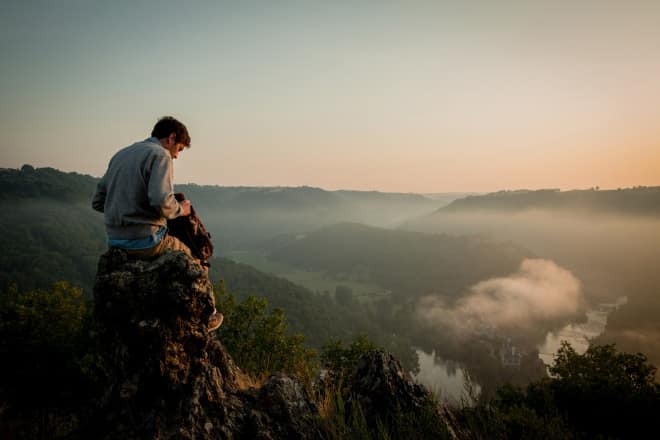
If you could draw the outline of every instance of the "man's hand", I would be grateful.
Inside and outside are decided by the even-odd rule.
[[[181,212],[179,216],[189,216],[191,213],[191,202],[188,200],[184,200],[180,202],[181,208]]]

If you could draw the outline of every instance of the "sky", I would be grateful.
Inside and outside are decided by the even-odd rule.
[[[100,176],[117,149],[147,137],[159,116],[172,115],[188,125],[193,145],[175,161],[175,182],[233,186],[295,186],[400,192],[484,192],[510,189],[620,187],[660,185],[660,1],[512,1],[252,1],[0,0],[0,128],[2,135],[0,167],[15,168],[28,164]]]

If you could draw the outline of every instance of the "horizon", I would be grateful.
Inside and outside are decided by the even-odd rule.
[[[494,4],[481,0],[469,5],[446,2],[344,2],[328,4],[293,1],[271,4],[198,1],[194,5],[148,0],[139,3],[68,0],[54,3],[34,0],[7,4],[0,20],[0,53],[7,62],[0,69],[0,126],[5,142],[0,167],[17,168],[24,164],[102,176],[111,156],[122,147],[146,138],[158,117],[170,114],[187,124],[193,144],[175,163],[175,182],[232,187],[297,187],[410,194],[483,193],[522,189],[611,189],[660,185],[660,88],[655,86],[660,75],[660,4],[649,2],[538,2],[533,5],[512,0]]]
[[[376,193],[400,195],[412,195],[431,196],[454,195],[459,194],[464,196],[493,194],[502,192],[549,191],[569,192],[574,191],[592,191],[590,190],[604,191],[630,190],[652,188],[660,188],[660,185],[637,185],[628,187],[606,188],[596,186],[587,188],[562,188],[556,187],[534,188],[504,188],[495,190],[479,191],[452,191],[430,192],[408,192],[354,189],[350,188],[327,188],[309,185],[248,185],[212,184],[202,184],[195,182],[175,182],[175,185],[193,185],[204,187],[258,189],[299,189],[304,188],[317,189],[328,192],[355,192]],[[49,168],[64,173],[76,173],[82,175],[98,179],[102,176],[96,176],[75,170],[64,170],[50,166],[36,167],[31,164],[26,163],[18,167],[0,167],[0,169],[15,170],[20,171],[23,166],[29,166],[36,169],[45,168]]]

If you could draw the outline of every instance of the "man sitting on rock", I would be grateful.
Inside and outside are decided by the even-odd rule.
[[[152,131],[150,138],[121,149],[111,159],[106,172],[99,182],[92,203],[93,209],[103,212],[109,246],[124,249],[131,257],[143,259],[154,258],[169,250],[182,251],[192,258],[191,249],[178,239],[167,233],[167,220],[190,215],[191,205],[189,200],[177,201],[173,192],[173,159],[177,158],[184,148],[189,148],[191,140],[185,125],[172,117],[166,116],[157,121]],[[208,328],[211,332],[222,324],[223,315],[215,311],[209,320]]]

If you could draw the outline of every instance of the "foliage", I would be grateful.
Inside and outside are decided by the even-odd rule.
[[[0,247],[4,250],[0,256],[0,288],[6,288],[14,282],[21,290],[31,290],[36,288],[47,289],[57,280],[66,280],[75,285],[83,287],[85,292],[90,296],[98,257],[106,248],[104,228],[100,216],[86,206],[74,205],[52,200],[41,200],[37,202],[28,200],[22,200],[12,203],[11,209],[0,211]]]
[[[582,356],[564,341],[550,370],[552,377],[531,383],[524,389],[508,385],[500,388],[495,398],[476,407],[463,409],[463,418],[465,425],[475,438],[491,438],[495,439],[524,438],[568,439],[573,438],[643,438],[645,433],[656,431],[654,416],[660,413],[660,386],[654,381],[655,367],[648,364],[645,355],[618,353],[613,345],[591,346]]]
[[[323,410],[323,423],[329,439],[375,440],[415,439],[441,440],[451,438],[446,428],[440,421],[437,410],[439,403],[431,399],[427,400],[422,408],[418,408],[414,411],[392,414],[384,420],[377,417],[371,424],[365,414],[362,407],[353,397],[345,395],[339,388],[333,388],[328,391],[320,405]]]
[[[83,298],[82,290],[58,281],[48,290],[38,289],[21,293],[14,285],[0,292],[0,369],[0,400],[9,406],[4,416],[27,421],[26,426],[16,428],[18,436],[21,432],[26,436],[39,435],[47,437],[62,434],[75,427],[76,413],[79,407],[98,391],[99,360],[96,355],[90,303]]]
[[[316,294],[285,279],[261,272],[249,266],[223,258],[213,258],[210,273],[212,280],[222,279],[229,290],[240,300],[244,300],[251,296],[264,297],[270,307],[280,308],[286,311],[287,321],[293,331],[303,333],[311,347],[319,349],[330,340],[349,340],[360,334],[366,335],[399,358],[406,371],[416,372],[418,368],[418,361],[416,353],[412,348],[413,344],[404,331],[397,331],[410,320],[408,315],[401,319],[394,315],[395,310],[390,301],[386,300],[375,303],[366,303],[354,302],[350,308],[339,304],[329,296]]]
[[[345,385],[350,382],[351,376],[357,369],[358,361],[363,353],[380,348],[365,335],[358,335],[350,344],[344,345],[341,340],[333,340],[324,345],[319,358],[327,373],[317,387],[319,406],[331,438],[344,439],[397,439],[418,438],[439,439],[448,438],[445,427],[440,425],[437,412],[438,402],[429,399],[425,406],[409,413],[388,414],[383,420],[377,416],[368,418],[355,397]]]
[[[233,295],[225,292],[224,283],[220,283],[216,289],[216,306],[225,316],[223,325],[218,332],[219,337],[239,367],[254,377],[260,377],[279,372],[295,376],[305,383],[310,385],[318,370],[315,351],[304,345],[304,336],[300,334],[287,334],[287,323],[282,309],[274,309],[267,313],[267,303],[265,299],[251,296],[239,303]]]
[[[563,341],[556,355],[554,363],[550,368],[550,373],[557,378],[558,382],[567,383],[613,387],[625,393],[655,391],[657,386],[654,381],[656,367],[647,364],[646,356],[640,353],[635,354],[623,353],[618,353],[614,345],[590,346],[583,355],[578,354],[567,341]]]
[[[104,228],[101,215],[91,209],[90,202],[98,179],[76,173],[66,173],[50,168],[34,168],[25,164],[21,170],[0,169],[0,199],[8,203],[11,208],[0,211],[0,248],[4,249],[0,257],[0,289],[8,288],[10,284],[16,284],[20,290],[49,289],[55,281],[65,280],[82,287],[90,297],[98,257],[106,248]]]
[[[634,432],[644,433],[642,428],[652,420],[654,414],[660,414],[660,386],[655,381],[656,367],[648,364],[646,356],[640,353],[634,354],[616,352],[615,345],[592,346],[582,355],[578,354],[568,343],[564,342],[558,352],[550,372],[554,377],[550,384],[555,401],[565,414],[568,421],[579,430],[588,433],[612,433],[618,436],[627,436]]]
[[[70,202],[89,202],[96,186],[97,180],[93,177],[72,172],[65,173],[53,168],[35,168],[29,165],[24,165],[20,170],[12,169],[0,169],[0,187],[4,188],[0,195],[0,199],[15,199],[36,198]]]
[[[357,363],[361,355],[371,350],[379,348],[376,344],[369,340],[366,335],[358,335],[348,346],[344,347],[342,341],[338,339],[331,340],[323,346],[320,356],[320,361],[323,367],[332,372],[340,377],[346,377],[352,373],[357,367]]]

